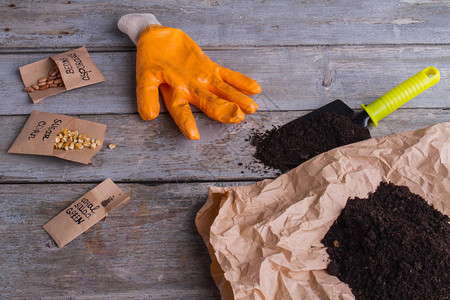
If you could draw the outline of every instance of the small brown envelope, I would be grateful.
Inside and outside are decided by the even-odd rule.
[[[56,55],[21,67],[19,69],[25,87],[29,87],[36,84],[40,78],[47,77],[50,71],[57,67],[64,83],[64,87],[56,87],[43,90],[38,90],[28,93],[33,102],[36,103],[43,99],[56,94],[73,89],[101,82],[105,81],[105,79],[100,71],[97,67],[88,53],[85,47],[83,47]]]
[[[62,247],[80,235],[101,220],[106,217],[109,212],[131,198],[121,190],[112,180],[108,178],[78,199],[46,224],[43,227],[48,233],[59,247]]]
[[[85,164],[90,163],[90,159],[101,149],[101,145],[93,149],[87,148],[70,150],[54,149],[56,135],[65,128],[69,130],[76,130],[94,139],[104,140],[106,128],[106,125],[99,123],[84,120],[69,116],[37,111],[33,111],[19,134],[13,144],[8,151],[8,153],[27,154],[51,156],[55,156],[60,158]]]

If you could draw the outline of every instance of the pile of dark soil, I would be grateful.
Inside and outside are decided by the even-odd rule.
[[[357,299],[450,299],[450,232],[449,217],[436,210],[421,197],[410,192],[409,188],[388,183],[381,183],[374,193],[369,194],[368,199],[349,199],[345,207],[322,241],[325,246],[330,257],[330,263],[327,270],[329,274],[337,276],[340,280],[348,284]]]
[[[254,157],[260,161],[266,166],[285,172],[295,167],[317,155],[337,147],[356,142],[370,138],[369,131],[353,123],[349,117],[332,113],[324,113],[317,116],[309,118],[299,118],[278,128],[274,128],[263,133],[255,134],[251,137],[251,144],[257,147]]]

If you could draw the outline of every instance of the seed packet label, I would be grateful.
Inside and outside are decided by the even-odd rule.
[[[36,84],[40,78],[48,77],[50,72],[56,68],[58,69],[61,75],[64,86],[62,87],[48,88],[44,90],[36,90],[28,93],[33,102],[36,103],[50,96],[58,94],[65,91],[105,81],[104,77],[91,58],[85,47],[76,49],[52,56],[36,62],[20,67],[19,70],[25,87],[29,87]]]
[[[85,47],[76,49],[56,55],[50,57],[56,64],[59,70],[66,88],[68,90],[74,89],[80,87],[105,81],[105,79],[100,71],[96,66]]]
[[[80,235],[101,220],[107,216],[109,212],[131,198],[121,190],[112,180],[108,178],[78,199],[46,224],[43,227],[59,247],[62,247]]]
[[[95,139],[104,140],[106,129],[106,125],[90,121],[83,120],[75,117],[38,111],[33,111],[26,122],[21,131],[8,151],[8,153],[55,156],[67,160],[86,164],[90,163],[91,158],[101,149],[102,144],[93,149],[86,147],[82,149],[65,150],[61,149],[55,149],[54,145],[57,134],[65,128],[72,131],[76,130],[81,134],[85,134],[89,137]]]

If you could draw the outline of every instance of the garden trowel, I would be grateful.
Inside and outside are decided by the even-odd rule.
[[[407,102],[438,82],[439,82],[440,76],[439,70],[431,66],[421,71],[388,92],[367,106],[362,104],[362,112],[355,114],[355,112],[341,100],[336,100],[306,115],[301,118],[310,118],[326,112],[334,112],[340,115],[346,115],[352,118],[353,122],[362,127],[366,128],[370,122],[376,127],[378,126],[378,122],[385,117]]]

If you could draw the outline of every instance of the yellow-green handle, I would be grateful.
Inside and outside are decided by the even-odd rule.
[[[412,77],[391,90],[367,106],[363,104],[361,106],[367,113],[371,119],[375,127],[378,126],[378,122],[401,106],[427,89],[439,82],[440,76],[439,70],[434,67],[430,66],[421,71]]]

